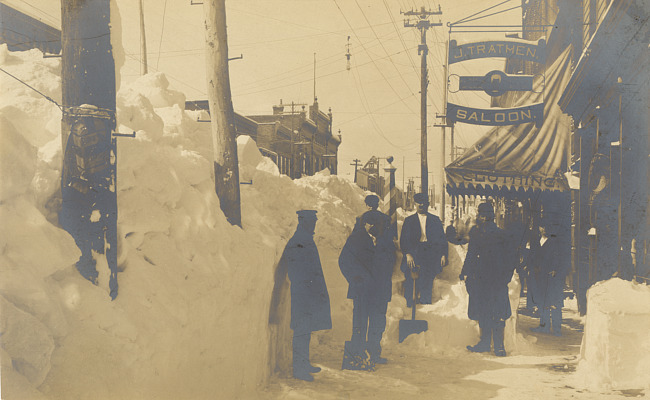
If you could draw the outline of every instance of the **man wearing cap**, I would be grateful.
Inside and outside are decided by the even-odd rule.
[[[313,238],[317,219],[315,210],[302,210],[297,212],[298,216],[298,226],[295,233],[288,242],[281,258],[279,268],[286,268],[291,285],[291,328],[294,332],[293,337],[293,374],[296,378],[307,381],[314,381],[312,373],[320,372],[320,368],[311,365],[309,359],[309,345],[312,331],[331,329],[330,301],[317,248]]]
[[[412,297],[414,280],[416,276],[416,295],[419,294],[418,304],[432,304],[433,279],[439,274],[446,263],[448,251],[447,242],[441,221],[438,217],[428,212],[429,201],[425,193],[418,193],[413,196],[417,207],[417,213],[409,216],[405,219],[401,230],[400,247],[403,254],[401,269],[405,276],[404,291],[408,307],[412,306]]]
[[[386,318],[387,304],[391,300],[392,286],[391,280],[395,258],[395,248],[389,227],[390,221],[388,216],[376,210],[371,210],[364,213],[357,221],[341,252],[339,259],[339,266],[349,285],[347,297],[353,300],[353,330],[351,340],[351,365],[346,366],[345,359],[343,369],[363,369],[366,349],[368,352],[370,365],[387,363],[386,359],[381,356],[381,338],[386,326]]]
[[[564,298],[564,288],[568,267],[568,257],[563,253],[567,246],[563,246],[562,240],[558,236],[558,227],[545,218],[540,223],[539,229],[540,235],[539,245],[535,247],[535,250],[531,258],[531,263],[535,272],[537,281],[540,305],[540,326],[530,329],[536,332],[550,333],[552,328],[553,335],[561,336],[562,309]]]
[[[477,225],[470,230],[468,250],[460,276],[460,280],[465,280],[469,296],[468,315],[470,319],[478,321],[480,332],[480,340],[478,344],[466,347],[473,352],[489,352],[493,340],[495,356],[506,356],[504,345],[504,332],[505,322],[511,315],[510,301],[508,295],[508,286],[516,265],[513,247],[509,242],[511,238],[494,223],[494,210],[491,204],[483,203],[478,206]]]

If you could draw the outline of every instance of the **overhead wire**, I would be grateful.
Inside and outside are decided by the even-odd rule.
[[[375,27],[371,27],[372,32],[380,43],[382,48],[387,55],[389,55],[389,59],[393,65],[393,66],[398,73],[400,78],[404,84],[407,89],[413,93],[415,93],[413,91],[403,77],[399,72],[400,72],[397,68],[382,41],[380,40],[378,35],[374,28]],[[370,22],[367,17],[363,10],[359,4],[358,0],[355,0],[355,2],[365,20],[368,24],[370,26],[371,26]]]
[[[403,147],[396,144],[387,138],[382,129],[377,123],[371,114],[368,113],[370,108],[369,105],[368,100],[362,85],[360,76],[358,75],[358,69],[354,69],[352,74],[353,78],[357,79],[358,83],[355,87],[359,95],[360,100],[363,106],[367,113],[366,114],[379,135],[381,137],[388,143],[394,147],[404,151],[406,150]],[[357,72],[356,78],[354,72]]]
[[[357,39],[360,43],[365,52],[367,53],[365,46],[361,42],[358,37],[356,32],[349,20],[338,4],[337,0],[333,0],[335,4],[339,11]],[[368,54],[378,72],[385,78],[385,76],[381,68],[380,69],[375,60]],[[393,92],[397,97],[401,97],[397,91],[388,79],[386,79],[386,82]],[[407,108],[411,109],[410,105],[404,103]]]
[[[157,60],[156,67],[158,67],[160,59],[160,52],[162,45],[164,31],[165,21],[165,17],[167,6],[167,0],[165,0],[164,5],[162,18],[162,22],[160,38],[158,52],[158,56]]]
[[[292,83],[282,85],[275,87],[258,90],[258,91],[249,92],[239,95],[247,95],[254,94],[283,87],[290,86],[303,83],[312,81],[313,78],[308,79]],[[332,72],[319,75],[317,78],[321,78],[348,71],[344,67],[343,69]],[[360,64],[352,68],[356,68],[373,63],[373,60]],[[401,49],[400,51],[392,54],[398,54],[402,52]]]

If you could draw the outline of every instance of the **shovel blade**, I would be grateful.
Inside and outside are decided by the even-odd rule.
[[[403,342],[409,335],[414,334],[418,334],[428,330],[428,322],[425,320],[399,320],[399,343]]]

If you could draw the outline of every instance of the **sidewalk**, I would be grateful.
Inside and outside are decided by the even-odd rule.
[[[399,345],[384,349],[384,354],[389,360],[388,364],[378,366],[374,372],[341,370],[342,343],[322,343],[312,347],[312,362],[323,369],[311,383],[297,380],[275,377],[260,398],[277,399],[444,399],[618,399],[643,395],[637,392],[592,393],[577,389],[572,385],[572,378],[577,364],[583,332],[582,324],[575,301],[567,299],[563,311],[562,337],[531,332],[530,328],[537,326],[538,322],[526,309],[520,307],[517,330],[523,337],[518,349],[502,359],[491,354],[473,354],[464,349],[454,349],[432,356],[406,352]]]

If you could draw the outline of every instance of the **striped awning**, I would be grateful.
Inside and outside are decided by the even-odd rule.
[[[531,123],[493,128],[472,146],[459,158],[445,168],[447,179],[447,192],[452,195],[512,196],[519,197],[526,197],[537,191],[568,191],[569,187],[564,173],[567,169],[567,164],[571,124],[569,116],[563,113],[557,103],[570,78],[571,46],[568,46],[546,70],[544,79],[539,79],[535,82],[534,91],[520,97],[511,107],[518,107],[533,103],[544,102],[544,122],[538,127]]]

